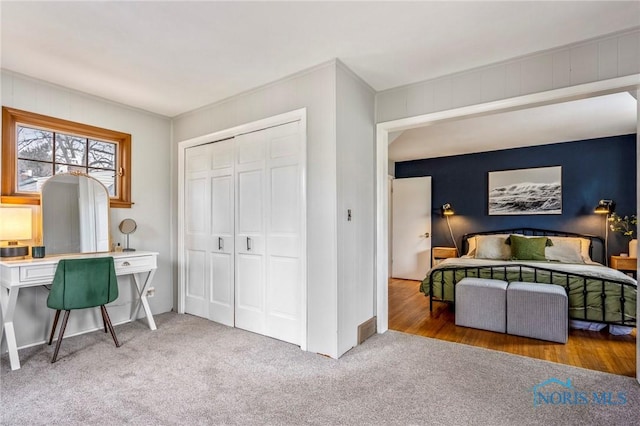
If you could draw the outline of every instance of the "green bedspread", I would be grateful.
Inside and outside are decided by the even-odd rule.
[[[496,261],[468,258],[447,259],[430,270],[419,288],[427,297],[430,293],[430,284],[433,280],[433,299],[454,302],[454,285],[466,276],[470,277],[491,278],[512,282],[517,281],[559,284],[568,290],[569,315],[572,319],[611,323],[632,326],[636,326],[636,309],[637,281],[619,271],[597,264],[562,264],[553,262],[507,261]],[[620,302],[624,297],[624,303]]]

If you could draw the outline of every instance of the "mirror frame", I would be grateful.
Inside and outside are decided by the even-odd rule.
[[[97,182],[102,189],[104,190],[108,200],[110,200],[108,190],[102,182],[95,178],[85,173],[77,171],[69,171],[71,172],[59,173],[52,176],[44,182],[39,193],[40,211],[40,215],[41,245],[44,245],[45,232],[44,221],[44,205],[42,193],[52,178],[59,176],[71,176],[88,178],[91,181]],[[107,220],[108,242],[108,250],[80,252],[60,253],[51,253],[52,255],[75,254],[100,253],[107,253],[112,251],[112,245],[113,243],[111,233],[111,207],[109,201],[107,204]]]
[[[120,223],[118,227],[120,232],[125,235],[128,235],[134,233],[137,229],[137,224],[135,220],[130,218],[124,218]],[[133,228],[132,230],[127,232],[123,229],[126,224],[131,224],[129,223],[133,223]]]

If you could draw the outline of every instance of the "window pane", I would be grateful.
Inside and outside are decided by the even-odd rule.
[[[71,135],[56,133],[56,147],[55,158],[57,163],[77,165],[86,165],[86,143],[87,139]]]
[[[52,174],[53,167],[51,163],[47,163],[27,160],[18,160],[18,192],[39,192],[42,185]]]
[[[109,178],[101,177],[113,196],[110,201],[111,207],[131,208],[131,135],[111,130],[18,110],[2,106],[2,126],[11,143],[0,142],[0,160],[16,166],[0,168],[1,181],[0,190],[4,202],[15,204],[38,204],[39,181],[57,173],[77,171],[88,174],[107,174]]]
[[[79,172],[84,174],[88,173],[87,172],[86,168],[79,166],[75,166],[60,164],[56,164],[55,169],[55,174],[65,173],[72,172]]]
[[[116,152],[117,144],[89,139],[88,165],[89,167],[110,169],[115,170],[116,168]]]
[[[93,177],[103,183],[107,189],[109,193],[110,197],[117,196],[117,191],[115,175],[115,170],[103,170],[89,169],[89,175]]]
[[[18,157],[20,158],[52,162],[53,142],[53,132],[28,127],[17,125],[17,143]]]

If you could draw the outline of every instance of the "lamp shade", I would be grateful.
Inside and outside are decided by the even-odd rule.
[[[32,238],[32,210],[29,208],[0,208],[0,240],[6,241],[29,240]]]
[[[601,199],[595,209],[594,208],[594,213],[599,214],[610,214],[614,212],[616,204],[613,200],[609,200]]]
[[[443,217],[446,216],[451,216],[455,214],[455,213],[450,203],[446,203],[441,206],[441,213]]]

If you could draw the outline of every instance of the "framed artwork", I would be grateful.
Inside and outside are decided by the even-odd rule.
[[[562,214],[562,194],[561,165],[552,167],[546,167],[523,169],[489,172],[488,181],[488,215],[523,215]]]

